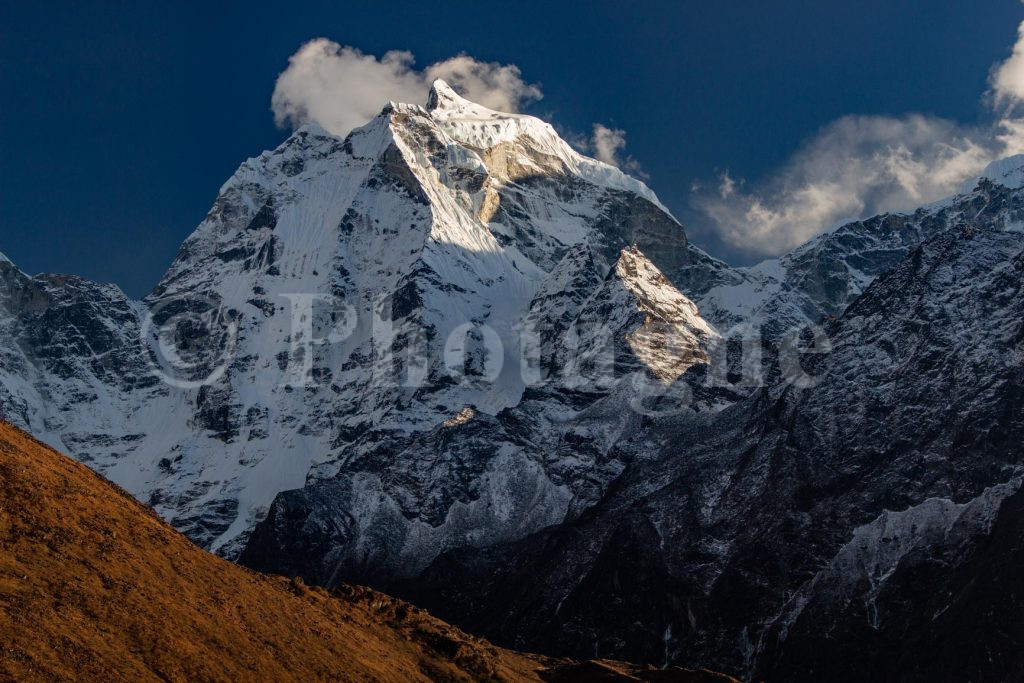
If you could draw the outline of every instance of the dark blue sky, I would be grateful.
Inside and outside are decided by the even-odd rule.
[[[279,143],[287,133],[275,128],[268,106],[276,77],[302,42],[321,35],[378,55],[389,49],[412,50],[420,67],[464,51],[481,60],[518,64],[526,81],[540,83],[546,97],[528,110],[565,129],[586,132],[595,121],[626,129],[630,153],[651,176],[650,183],[669,207],[685,218],[691,183],[725,169],[754,181],[776,167],[821,126],[847,113],[898,114],[916,110],[971,124],[986,115],[980,101],[991,65],[1007,56],[1024,12],[1018,0],[961,1],[862,0],[858,3],[821,0],[636,3],[457,3],[446,9],[391,1],[386,3],[103,3],[0,3],[0,249],[28,272],[71,272],[118,284],[137,297],[150,289],[213,202],[218,189],[241,161]],[[729,257],[728,251],[704,238],[710,250]]]

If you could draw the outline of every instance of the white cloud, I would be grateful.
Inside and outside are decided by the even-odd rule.
[[[517,66],[480,62],[464,53],[457,56],[429,66],[424,73],[428,84],[439,78],[444,80],[467,98],[490,109],[507,112],[517,112],[524,105],[541,99],[543,95],[538,86],[525,83]]]
[[[626,145],[626,134],[624,130],[610,128],[596,122],[593,126],[593,133],[590,140],[578,145],[586,152],[593,154],[594,158],[605,163],[618,167],[642,179],[646,179],[647,175],[632,156],[622,156]]]
[[[618,129],[612,129],[596,122],[593,127],[592,147],[595,159],[611,165],[619,166],[621,162],[618,157],[620,152],[625,146],[625,131]]]
[[[343,135],[374,117],[388,100],[417,103],[424,103],[431,81],[442,77],[468,98],[491,108],[506,111],[517,111],[522,105],[542,98],[540,88],[523,81],[518,66],[479,61],[464,54],[431,65],[422,71],[415,69],[413,53],[406,51],[391,51],[379,58],[323,38],[318,38],[303,45],[289,60],[289,65],[278,77],[272,98],[271,108],[277,125],[296,127],[308,122],[316,122],[333,133]]]
[[[1011,107],[1024,102],[1024,21],[1018,28],[1018,39],[1009,58],[994,68],[990,80],[993,94],[997,106]]]
[[[744,182],[724,173],[715,193],[695,183],[691,201],[707,216],[724,242],[758,255],[774,255],[785,252],[839,222],[894,210],[910,209],[954,193],[966,181],[976,177],[990,161],[1024,152],[1024,118],[1009,118],[1009,112],[1024,100],[1024,23],[1011,56],[992,70],[990,100],[1003,109],[1005,117],[988,126],[968,127],[944,119],[916,114],[901,117],[847,116],[828,125],[798,150],[784,166],[753,188],[746,190]]]
[[[305,43],[289,60],[289,65],[278,77],[272,97],[271,106],[277,125],[297,127],[309,122],[316,122],[332,133],[343,135],[374,117],[388,101],[425,103],[430,84],[440,77],[467,98],[486,107],[500,111],[517,112],[525,105],[541,99],[543,95],[539,86],[525,82],[518,66],[480,61],[464,53],[420,69],[415,69],[413,53],[406,51],[389,51],[380,58],[324,38],[318,38]],[[592,137],[570,136],[574,146],[604,162],[618,167],[638,177],[647,178],[637,161],[624,153],[627,137],[623,130],[594,123]]]
[[[966,181],[978,175],[992,160],[1024,151],[1024,121],[1007,120],[990,129],[965,128],[947,120],[915,114],[900,118],[873,116],[847,116],[827,126],[797,152],[786,165],[753,190],[745,191],[743,183],[723,173],[716,193],[698,191],[694,197],[695,205],[713,220],[722,238],[736,247],[759,254],[776,254],[789,250],[840,221],[896,210],[913,208],[952,194]]]

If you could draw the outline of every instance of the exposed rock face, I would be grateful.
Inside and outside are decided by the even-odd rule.
[[[768,633],[763,669],[781,672],[791,680],[816,680],[834,668],[833,662],[856,659],[860,664],[843,672],[847,680],[890,678],[927,680],[970,679],[1017,680],[1024,672],[1024,665],[1018,645],[1023,634],[1018,617],[1021,608],[1019,567],[1024,518],[1019,480],[992,487],[965,504],[934,498],[899,513],[883,513],[876,521],[859,528],[827,566],[797,592]]]
[[[998,566],[1014,561],[1021,539],[993,547],[995,535],[1015,534],[1018,491],[1024,458],[1024,348],[1024,233],[1020,229],[1021,192],[983,186],[978,194],[957,201],[944,211],[977,217],[936,234],[871,284],[830,328],[831,353],[806,362],[818,380],[813,386],[768,388],[720,412],[697,420],[661,420],[618,442],[615,449],[635,455],[602,498],[579,517],[510,544],[446,554],[404,590],[457,621],[506,642],[561,651],[625,655],[649,661],[687,659],[687,652],[700,652],[709,661],[773,680],[863,679],[865,672],[905,672],[908,678],[1013,678],[1024,629],[1007,625],[1001,606],[992,624],[981,626],[993,608],[990,597],[966,598],[982,557]],[[965,655],[942,659],[945,669],[928,661],[928,648],[938,642]],[[941,615],[946,607],[978,630],[958,632]],[[915,643],[912,655],[901,648],[905,638]],[[1005,579],[1015,605],[1014,580]]]
[[[358,460],[353,456],[331,476],[278,496],[266,520],[256,529],[239,561],[262,570],[301,575],[327,586],[345,576],[367,581],[414,576],[440,553],[449,548],[486,545],[499,540],[513,540],[559,521],[599,493],[625,462],[609,449],[628,424],[638,425],[643,417],[628,405],[638,380],[653,384],[674,380],[690,366],[707,360],[702,344],[713,342],[717,335],[699,316],[694,305],[677,291],[638,250],[626,250],[589,297],[577,303],[577,291],[563,290],[557,295],[541,294],[530,313],[558,322],[568,314],[570,322],[544,346],[555,351],[548,376],[531,386],[518,405],[492,415],[465,408],[432,428],[401,439],[395,436],[374,445]]]
[[[0,414],[18,425],[33,427],[38,433],[61,433],[64,442],[81,454],[80,460],[102,469],[138,447],[144,431],[142,425],[132,428],[127,426],[142,397],[166,395],[166,389],[150,372],[140,334],[139,305],[129,300],[116,286],[96,284],[73,276],[54,275],[26,276],[7,259],[0,257],[0,334],[5,342],[0,347]]]

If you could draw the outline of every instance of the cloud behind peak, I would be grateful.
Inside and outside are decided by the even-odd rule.
[[[293,128],[313,121],[336,135],[345,135],[353,128],[365,123],[378,113],[388,101],[424,103],[432,80],[442,78],[469,99],[493,109],[515,112],[528,103],[541,99],[543,95],[539,87],[525,82],[517,66],[481,61],[463,53],[420,70],[414,67],[414,55],[408,51],[389,51],[379,58],[349,46],[344,46],[325,38],[317,38],[306,43],[290,58],[288,66],[278,77],[271,100],[271,107],[277,126]]]

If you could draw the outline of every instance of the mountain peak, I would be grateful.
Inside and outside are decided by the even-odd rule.
[[[995,160],[989,163],[977,176],[973,176],[963,182],[957,191],[956,195],[972,194],[982,181],[987,180],[1012,190],[1024,188],[1024,153]],[[955,199],[955,195],[938,201],[934,206],[947,204]]]
[[[973,183],[971,188],[967,188],[968,193],[981,179],[987,179],[1011,189],[1019,189],[1024,187],[1024,154],[1019,154],[991,162]]]
[[[456,142],[478,151],[489,150],[502,145],[522,144],[519,154],[528,149],[528,154],[538,155],[549,163],[553,161],[569,172],[593,184],[610,189],[631,192],[649,201],[670,216],[669,211],[646,185],[617,168],[578,153],[562,139],[549,123],[529,115],[497,111],[462,97],[445,80],[437,79],[432,85],[428,98],[426,108],[431,118]]]
[[[428,97],[426,106],[428,111],[433,111],[439,109],[457,108],[461,105],[473,103],[460,96],[447,82],[441,79],[435,79],[432,84]]]
[[[334,137],[338,137],[331,133],[319,123],[314,121],[310,121],[305,123],[294,131],[292,136]]]
[[[9,271],[12,270],[17,273],[20,273],[24,275],[23,271],[10,259],[4,253],[0,252],[0,271],[5,269]]]

